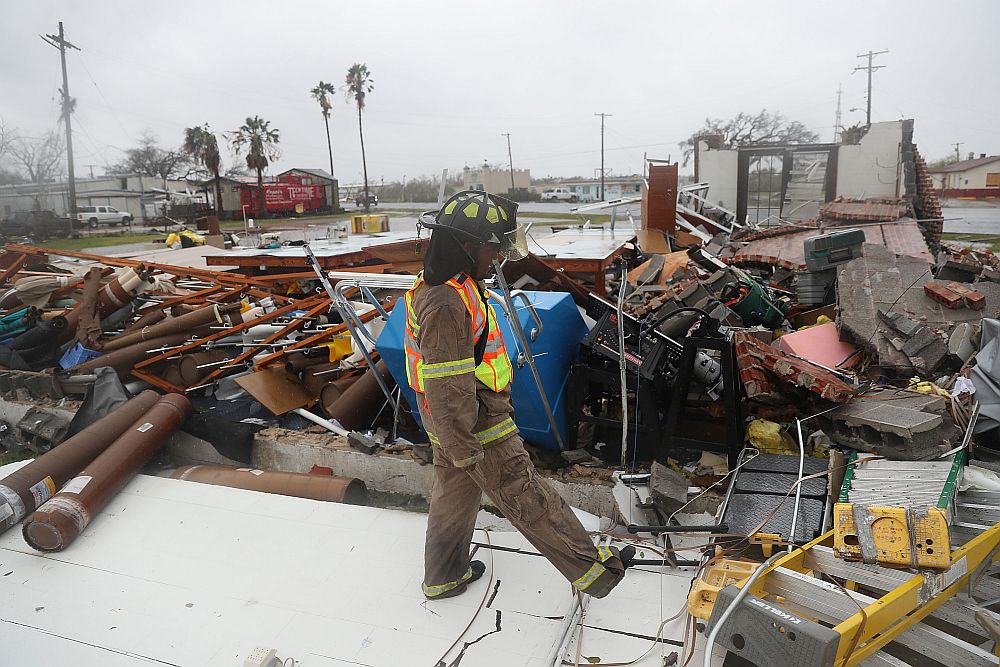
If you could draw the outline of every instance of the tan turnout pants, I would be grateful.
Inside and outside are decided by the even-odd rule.
[[[434,477],[426,535],[424,593],[430,597],[442,594],[462,584],[470,574],[470,546],[483,491],[543,556],[547,558],[576,589],[597,597],[604,597],[624,577],[624,568],[615,549],[597,548],[568,505],[535,470],[520,438],[516,436],[484,448],[485,458],[471,467],[459,468],[450,465],[443,456],[435,456]]]

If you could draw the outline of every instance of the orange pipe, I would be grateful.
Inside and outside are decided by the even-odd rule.
[[[218,466],[191,465],[179,468],[170,476],[174,479],[238,488],[274,494],[332,502],[362,505],[367,503],[368,497],[366,485],[360,480],[354,478],[276,471],[266,471]]]

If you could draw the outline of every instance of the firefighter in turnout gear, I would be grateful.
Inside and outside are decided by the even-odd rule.
[[[483,491],[529,541],[557,568],[576,590],[603,598],[623,577],[635,549],[598,548],[564,500],[537,474],[514,424],[510,391],[513,369],[492,309],[488,304],[481,281],[488,276],[497,253],[516,254],[519,246],[515,203],[487,192],[465,191],[450,198],[439,211],[422,214],[420,225],[433,230],[422,273],[413,288],[405,294],[407,381],[417,393],[418,408],[434,452],[434,476],[426,536],[423,592],[428,599],[440,599],[460,594],[486,571],[484,563],[470,560],[470,546]]]

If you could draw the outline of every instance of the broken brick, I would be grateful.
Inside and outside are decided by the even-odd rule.
[[[985,308],[986,302],[985,296],[981,293],[963,284],[955,282],[950,282],[945,286],[949,289],[958,294],[964,299],[967,306],[975,310],[981,310]]]
[[[779,402],[778,393],[792,393],[797,389],[803,389],[834,402],[845,403],[852,399],[855,389],[836,375],[804,360],[794,358],[775,348],[760,341],[752,335],[745,332],[737,332],[733,339],[739,373],[748,397],[771,402]]]
[[[931,281],[923,285],[925,295],[952,310],[959,309],[965,306],[965,300],[962,296],[940,283]]]

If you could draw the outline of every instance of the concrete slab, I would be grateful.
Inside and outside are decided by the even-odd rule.
[[[26,547],[18,530],[0,535],[0,556],[7,576],[0,577],[0,642],[4,647],[0,665],[27,665],[43,654],[61,665],[239,665],[256,646],[274,647],[281,658],[302,666],[347,665],[457,664],[465,646],[464,665],[543,667],[574,657],[575,646],[560,651],[563,637],[583,635],[585,653],[620,663],[642,655],[635,665],[663,665],[661,652],[676,649],[667,643],[644,654],[666,615],[685,597],[693,571],[653,567],[632,569],[618,591],[601,600],[589,599],[580,629],[567,612],[576,599],[569,586],[545,559],[531,554],[528,542],[515,533],[500,533],[513,551],[491,550],[492,534],[477,530],[478,557],[487,564],[487,576],[459,598],[426,602],[420,591],[425,517],[420,514],[315,501],[140,475],[128,484],[70,548],[60,554],[39,554]],[[666,625],[662,638],[676,646],[686,630],[682,621]]]
[[[868,426],[880,432],[893,433],[905,438],[930,431],[939,426],[943,423],[942,417],[907,408],[886,404],[871,405],[868,409],[843,417],[851,425]]]
[[[891,344],[890,338],[899,336],[879,318],[879,312],[888,316],[899,313],[914,321],[947,334],[958,324],[964,322],[980,322],[983,312],[968,309],[950,310],[926,297],[922,285],[933,279],[931,264],[918,258],[906,256],[897,256],[882,246],[864,245],[864,256],[838,268],[838,324],[842,336],[863,348],[876,352],[880,365],[897,368],[902,373],[915,371],[914,362]],[[985,295],[987,312],[1000,311],[1000,283],[977,283],[975,287]]]

